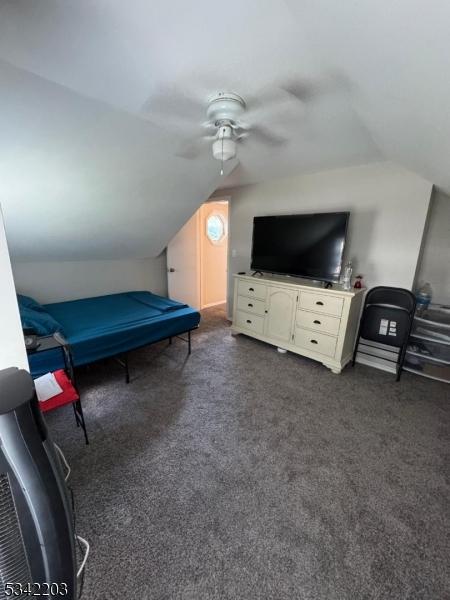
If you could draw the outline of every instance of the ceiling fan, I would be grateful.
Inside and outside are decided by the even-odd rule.
[[[293,118],[302,118],[305,104],[324,92],[328,86],[322,81],[303,81],[289,82],[276,87],[276,93],[267,94],[261,93],[248,103],[238,94],[230,92],[219,92],[209,97],[206,104],[198,96],[175,93],[153,96],[145,103],[143,110],[147,117],[161,125],[175,130],[186,138],[190,138],[189,142],[181,148],[177,155],[187,159],[196,159],[204,150],[205,145],[210,144],[214,158],[222,162],[221,174],[223,174],[223,162],[236,157],[238,144],[242,143],[246,138],[252,138],[255,142],[271,146],[280,146],[288,142]],[[285,121],[287,126],[280,128],[280,119]],[[201,123],[201,115],[206,113],[206,120]],[[175,109],[171,111],[171,103]]]
[[[237,152],[237,142],[249,135],[250,126],[241,120],[242,115],[246,109],[245,101],[238,95],[230,92],[220,92],[210,99],[206,112],[207,120],[202,126],[213,131],[211,135],[201,136],[206,140],[212,140],[212,153],[214,158],[222,162],[221,174],[223,174],[223,162],[231,159],[235,157]],[[192,150],[198,154],[198,148],[193,149],[191,143],[191,148],[187,148],[188,152],[187,159],[192,155]]]

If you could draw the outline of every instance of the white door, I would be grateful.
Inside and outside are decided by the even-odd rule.
[[[215,201],[203,204],[200,210],[200,232],[201,254],[201,307],[204,308],[225,303],[227,295],[227,272],[228,250],[228,201]]]
[[[293,317],[295,313],[297,292],[294,290],[289,290],[270,286],[266,301],[266,308],[267,312],[265,322],[265,335],[271,338],[284,342],[290,342],[292,335],[292,327]]]
[[[197,211],[175,236],[168,245],[167,250],[168,285],[169,297],[188,304],[194,308],[200,309],[200,273],[199,269],[200,261],[199,234],[199,212]]]

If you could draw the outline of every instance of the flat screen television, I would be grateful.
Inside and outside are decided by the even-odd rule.
[[[294,276],[330,282],[339,282],[349,217],[349,212],[336,212],[334,213],[325,213],[267,216],[254,217],[251,266],[253,270]]]

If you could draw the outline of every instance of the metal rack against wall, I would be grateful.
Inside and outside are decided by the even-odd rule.
[[[433,304],[422,313],[415,315],[407,349],[404,370],[435,380],[450,383],[450,306]]]

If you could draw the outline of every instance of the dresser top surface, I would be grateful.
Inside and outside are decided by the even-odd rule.
[[[296,288],[301,288],[307,291],[319,292],[322,294],[339,295],[353,297],[365,291],[366,288],[346,290],[344,290],[340,284],[335,284],[330,288],[321,287],[321,285],[307,280],[294,277],[286,277],[275,275],[254,276],[246,274],[234,274],[233,277],[244,280],[251,281],[255,283],[259,282],[269,284],[281,285]]]

